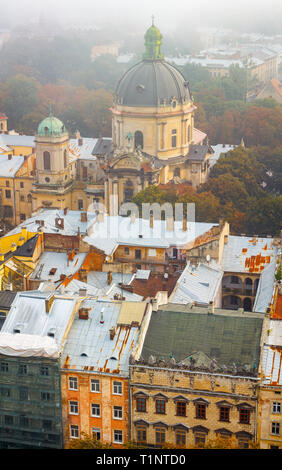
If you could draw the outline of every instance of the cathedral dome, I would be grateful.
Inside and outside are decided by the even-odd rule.
[[[46,119],[42,120],[38,127],[37,134],[41,136],[59,136],[63,135],[67,133],[67,131],[62,121],[52,115],[52,113],[50,110],[50,114]]]
[[[159,30],[153,24],[147,31],[145,35],[145,51],[143,55],[143,60],[132,67],[123,75],[116,88],[115,93],[115,103],[123,106],[136,107],[152,107],[176,104],[188,103],[191,99],[188,83],[180,71],[163,59],[163,55],[160,50],[162,36]]]

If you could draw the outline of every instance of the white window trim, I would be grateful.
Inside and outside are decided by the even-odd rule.
[[[79,426],[77,425],[70,425],[70,437],[74,439],[79,439]],[[78,436],[76,436],[72,435],[72,430],[74,426],[78,432]]]
[[[100,382],[100,380],[96,379],[90,379],[90,392],[93,393],[101,393]],[[94,380],[98,380],[99,384],[99,390],[92,390],[92,381]]]
[[[282,407],[282,403],[280,402],[273,402],[272,405],[272,413],[275,414],[279,414],[277,415],[281,414]],[[275,405],[278,404],[280,405],[280,411],[274,411],[274,405]]]
[[[114,430],[113,433],[113,442],[116,444],[123,444],[123,431],[121,430]],[[122,440],[120,441],[115,440],[115,432],[120,432],[121,434]]]
[[[119,382],[120,385],[118,386],[114,384],[114,381],[113,383],[113,395],[118,395],[122,396],[123,394],[123,386],[122,382]],[[122,392],[115,392],[115,387],[116,387],[120,388],[121,385],[121,391]],[[117,380],[116,382],[118,382]]]
[[[121,417],[115,416],[115,408],[119,406],[118,405],[114,405],[116,406],[113,406],[113,419],[120,420],[124,419],[123,418],[123,407],[121,406],[118,407],[122,409],[117,411],[120,412],[121,412]]]
[[[69,390],[73,390],[77,391],[78,389],[78,379],[75,377],[69,377],[68,380],[68,388]],[[75,388],[70,385],[70,381],[74,379],[76,379],[76,388]]]
[[[97,403],[91,403],[91,416],[94,417],[101,417],[101,404]],[[93,406],[100,407],[98,408],[99,410],[99,414],[94,414],[93,411]]]
[[[70,400],[69,403],[69,414],[74,415],[79,415],[79,409],[79,405],[78,401],[74,400]],[[77,408],[78,410],[77,412],[75,412],[71,411],[71,406],[76,406],[76,405],[71,405],[71,402],[76,403],[77,403]]]
[[[282,430],[281,426],[282,422],[278,421],[275,421],[271,422],[270,430],[270,434],[274,436],[280,436],[281,434],[281,428]],[[278,432],[273,432],[272,427],[273,424],[278,424],[279,426],[279,432],[277,433]]]

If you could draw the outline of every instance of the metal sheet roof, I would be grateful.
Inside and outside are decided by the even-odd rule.
[[[239,272],[260,273],[268,266],[276,260],[277,249],[273,244],[273,238],[252,237],[240,236],[232,236],[230,235],[227,242],[224,247],[222,261],[222,267],[225,272]]]
[[[35,335],[43,337],[47,336],[50,332],[54,334],[54,338],[59,348],[61,347],[64,336],[71,319],[74,310],[78,299],[66,296],[62,296],[57,293],[55,295],[49,312],[47,314],[45,301],[49,298],[50,293],[29,291],[18,293],[12,305],[10,311],[2,328],[1,332],[14,334],[15,328],[20,330],[19,337],[20,342],[21,334],[28,335]]]
[[[10,160],[8,156],[9,155],[0,155],[0,177],[7,177],[12,178],[16,176],[16,174],[23,164],[24,162],[24,157],[22,156],[14,156],[14,154]]]
[[[117,326],[117,322],[120,314],[121,302],[107,302],[96,300],[88,300],[88,306],[93,305],[89,311],[89,316],[88,320],[83,320],[76,317],[69,332],[62,355],[62,367],[68,366],[69,369],[86,370],[127,375],[128,371],[129,358],[138,338],[139,333],[139,329],[135,327],[125,326]],[[115,336],[111,340],[109,330],[114,327],[115,329]],[[101,324],[101,312],[103,322]]]
[[[178,280],[176,285],[170,297],[169,301],[173,303],[182,304],[187,304],[195,301],[203,303],[208,303],[214,300],[220,288],[223,274],[223,271],[218,268],[206,265],[201,263],[197,266],[193,268],[189,262]]]
[[[72,261],[68,259],[68,254],[63,252],[62,253],[52,252],[45,251],[40,257],[38,261],[37,265],[30,277],[31,280],[39,280],[44,281],[51,280],[54,282],[60,281],[60,276],[62,275],[69,276],[76,273],[81,267],[88,253],[81,253],[75,254]]]

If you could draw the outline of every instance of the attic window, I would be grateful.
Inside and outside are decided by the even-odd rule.
[[[57,268],[52,268],[49,273],[49,275],[54,275],[57,270]]]
[[[117,358],[113,356],[109,359],[112,360],[117,360]]]
[[[144,85],[140,84],[139,83],[136,87],[137,91],[141,93],[142,93],[145,89]]]
[[[89,356],[85,353],[81,353],[81,357],[87,357]]]
[[[15,328],[13,331],[15,334],[18,333],[20,333],[20,329]]]

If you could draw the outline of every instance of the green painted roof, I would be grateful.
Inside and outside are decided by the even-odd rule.
[[[221,371],[225,365],[230,370],[235,363],[238,371],[242,370],[247,365],[250,371],[257,370],[260,356],[260,341],[264,315],[248,313],[235,313],[231,311],[216,309],[214,314],[208,314],[206,308],[196,307],[188,310],[187,306],[168,305],[165,310],[160,310],[152,315],[141,355],[146,362],[151,355],[160,360],[169,361],[171,353],[177,363],[182,362],[186,363],[190,356],[206,358],[203,365],[209,367],[207,358],[215,360]],[[196,366],[199,366],[199,360],[197,360]]]
[[[39,124],[37,134],[41,136],[59,136],[67,133],[66,129],[62,121],[55,117],[51,115],[46,118]]]

